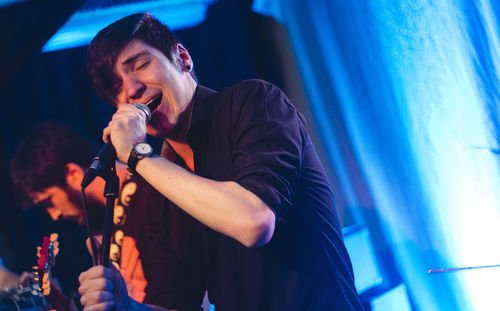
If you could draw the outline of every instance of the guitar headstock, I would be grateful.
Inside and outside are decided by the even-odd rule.
[[[59,250],[58,234],[53,233],[48,237],[43,237],[42,247],[37,247],[37,253],[38,261],[37,266],[33,267],[33,272],[35,281],[37,281],[39,285],[39,290],[46,296],[50,294],[51,288],[51,270],[55,264],[55,258],[58,254]]]

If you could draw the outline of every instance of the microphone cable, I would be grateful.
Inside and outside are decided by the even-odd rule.
[[[91,247],[92,251],[92,256],[93,266],[97,266],[99,264],[98,259],[97,252],[97,248],[92,231],[90,227],[88,216],[87,206],[86,202],[85,189],[83,186],[81,189],[82,206],[85,224],[87,235],[90,240]]]

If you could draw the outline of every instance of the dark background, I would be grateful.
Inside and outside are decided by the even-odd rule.
[[[90,259],[83,246],[85,237],[83,230],[68,221],[53,222],[43,209],[37,207],[22,211],[18,199],[13,192],[8,174],[8,163],[21,139],[35,124],[48,120],[67,125],[91,139],[96,145],[101,146],[101,132],[115,110],[95,95],[88,82],[85,69],[86,47],[70,49],[40,54],[40,49],[43,45],[83,1],[74,1],[27,1],[0,10],[0,18],[4,45],[1,50],[0,67],[0,100],[3,114],[1,118],[0,153],[0,197],[2,201],[0,208],[0,255],[8,268],[19,273],[30,269],[35,262],[35,247],[41,243],[42,236],[54,232],[60,232],[61,250],[54,273],[59,279],[67,292],[75,289],[77,276],[81,270],[90,265]],[[272,18],[262,16],[251,11],[251,1],[237,1],[221,0],[209,8],[206,20],[196,27],[175,32],[191,54],[200,84],[218,90],[244,79],[259,78],[272,82],[284,90],[309,120],[310,118],[306,100],[286,30]],[[311,128],[313,139],[315,134]]]

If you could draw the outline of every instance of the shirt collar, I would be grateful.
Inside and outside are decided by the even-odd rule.
[[[190,104],[193,108],[191,119],[191,126],[195,124],[200,121],[207,121],[211,119],[214,109],[215,101],[210,100],[206,100],[212,95],[216,94],[217,92],[213,90],[198,84],[194,93],[193,98]]]
[[[211,100],[217,92],[213,90],[200,85],[197,85],[193,98],[190,104],[193,110],[192,110],[190,126],[187,135],[187,141],[195,153],[196,153],[202,150],[205,140],[206,135],[210,126],[216,100]],[[197,161],[195,160],[195,166]]]

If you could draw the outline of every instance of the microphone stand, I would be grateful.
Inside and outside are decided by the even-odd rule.
[[[104,195],[106,199],[106,204],[103,222],[103,235],[100,264],[108,268],[110,264],[109,259],[110,244],[113,224],[114,205],[115,201],[119,194],[119,180],[116,171],[116,166],[115,162],[117,158],[116,151],[109,140],[101,149],[96,156],[94,160],[85,174],[81,184],[82,188],[82,200],[84,200],[84,190],[92,181],[96,176],[100,176],[106,181],[105,186]],[[136,108],[142,111],[145,115],[146,126],[151,120],[151,112],[147,105],[136,103],[132,103]],[[87,214],[84,210],[84,214],[88,232],[91,242],[93,254],[95,249],[92,236],[88,222]],[[94,255],[94,261],[97,259]],[[84,203],[84,209],[86,208]]]
[[[102,233],[102,240],[100,264],[106,267],[109,267],[109,255],[113,221],[115,199],[119,196],[119,180],[116,171],[116,151],[109,141],[101,149],[94,159],[91,165],[85,174],[81,184],[82,188],[82,201],[84,201],[84,189],[93,181],[96,176],[102,177],[105,181],[104,196],[106,199],[106,204],[104,214]],[[89,237],[91,240],[91,244],[94,256],[93,255],[94,265],[97,264],[95,245],[93,240],[92,233],[88,224],[88,220],[85,203],[83,203],[85,220]]]
[[[85,174],[82,183],[82,200],[85,202],[84,190],[92,181],[96,176],[101,176],[105,181],[104,196],[106,199],[102,231],[102,240],[100,264],[108,268],[110,267],[109,257],[112,231],[115,201],[119,194],[119,179],[116,172],[116,151],[109,141],[100,151]],[[93,239],[88,220],[85,203],[84,204],[84,215],[88,233],[91,243],[92,248],[94,265],[97,265],[96,248]],[[115,311],[115,307],[113,307],[109,310]]]
[[[108,267],[110,263],[109,260],[110,246],[113,222],[114,210],[115,201],[119,194],[119,179],[116,172],[116,168],[115,161],[111,161],[111,163],[106,167],[102,173],[102,176],[105,181],[104,197],[106,198],[106,207],[105,207],[103,224],[101,257],[100,262],[103,266]]]

